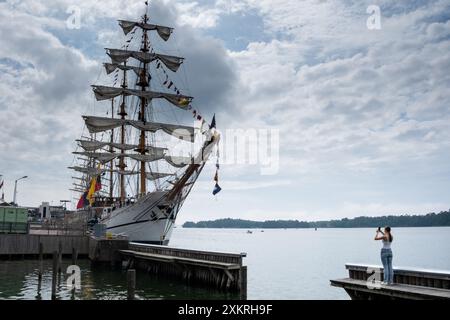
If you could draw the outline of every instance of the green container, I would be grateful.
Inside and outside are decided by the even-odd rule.
[[[28,229],[28,211],[26,208],[6,207],[0,207],[0,233],[27,233]]]
[[[16,208],[5,208],[4,211],[4,222],[7,223],[15,223],[16,221]]]
[[[25,208],[17,208],[16,211],[16,223],[25,223],[25,225],[28,221],[28,210]]]

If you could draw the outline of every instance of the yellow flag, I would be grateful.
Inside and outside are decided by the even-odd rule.
[[[98,177],[94,176],[91,181],[90,187],[89,190],[87,197],[88,200],[91,206],[94,202],[94,197],[93,197],[96,191],[97,178]],[[98,168],[99,170],[101,166],[101,165],[99,163]]]
[[[179,101],[178,100],[180,106],[188,106],[190,102],[191,101],[185,98],[180,98]]]
[[[94,201],[93,195],[94,195],[96,187],[96,177],[93,177],[91,181],[91,183],[90,188],[88,193],[87,198],[89,201],[90,205],[92,205]]]

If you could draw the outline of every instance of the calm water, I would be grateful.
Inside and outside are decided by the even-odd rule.
[[[245,263],[248,267],[248,299],[349,299],[344,291],[329,285],[329,279],[346,277],[347,273],[344,266],[346,262],[380,264],[379,257],[380,243],[373,241],[374,229],[320,229],[316,231],[308,229],[288,230],[253,230],[253,234],[247,234],[246,230],[222,229],[189,229],[175,228],[170,246],[198,249],[232,252],[247,252]],[[450,228],[399,228],[393,230],[395,238],[392,246],[394,253],[394,266],[450,270]],[[40,294],[38,296],[37,265],[36,261],[0,261],[0,299],[49,299],[51,284],[51,261],[46,262],[46,271]],[[80,262],[82,273],[82,289],[75,294],[75,299],[124,299],[126,295],[126,274],[119,271],[111,271],[105,268],[91,270],[88,261]],[[206,289],[188,287],[167,279],[157,279],[144,273],[138,273],[138,283],[137,294],[144,299],[199,299],[212,298],[229,299],[237,297],[230,295],[225,295]],[[59,299],[71,299],[71,294],[60,288]]]

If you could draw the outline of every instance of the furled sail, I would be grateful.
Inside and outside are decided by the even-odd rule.
[[[192,97],[167,93],[148,91],[143,91],[131,89],[92,85],[97,101],[107,100],[112,99],[118,96],[123,95],[132,95],[145,98],[149,100],[157,98],[161,98],[165,99],[172,104],[178,107],[183,109],[187,109],[190,103],[193,99]]]
[[[151,162],[159,160],[164,159],[165,155],[163,154],[152,154],[148,155],[146,153],[145,155],[139,154],[129,154],[128,157],[137,161],[144,162]]]
[[[85,152],[73,152],[73,154],[75,154],[89,157],[97,160],[103,163],[109,162],[118,157],[121,154],[109,153],[105,153]]]
[[[84,156],[95,159],[103,163],[109,162],[114,159],[122,157],[130,158],[138,161],[147,162],[151,162],[159,160],[164,159],[165,156],[165,152],[153,153],[148,155],[134,154],[107,153],[83,152],[73,152],[73,154],[83,155]]]
[[[191,163],[193,159],[188,157],[170,156],[165,154],[165,152],[142,155],[143,154],[131,154],[109,153],[81,152],[73,152],[73,154],[82,155],[94,159],[103,163],[109,162],[116,158],[125,157],[133,159],[137,161],[144,162],[152,162],[160,160],[164,160],[172,166],[178,168],[182,168]],[[92,175],[97,175],[107,171],[89,167],[71,167],[68,169],[72,169],[85,174]],[[134,174],[133,172],[121,171],[113,170],[113,172],[117,172],[122,174],[129,175]]]
[[[133,66],[126,66],[122,64],[118,63],[103,63],[104,66],[107,74],[110,74],[116,70],[119,69],[123,71],[126,71],[133,70],[136,74],[138,76],[141,74],[144,69],[142,68],[137,67]]]
[[[79,172],[90,175],[95,176],[93,175],[98,175],[104,172],[106,170],[96,168],[88,167],[82,167],[77,166],[73,167],[69,167],[69,169],[72,169]]]
[[[153,181],[159,179],[168,177],[173,176],[174,176],[174,174],[166,173],[153,172],[151,173],[147,173],[146,175],[147,179]]]
[[[97,133],[102,132],[116,128],[123,125],[130,125],[138,129],[151,132],[155,132],[159,130],[163,130],[166,133],[185,141],[194,142],[194,128],[188,126],[176,125],[152,122],[145,122],[133,120],[123,119],[116,119],[101,117],[87,116],[83,116],[87,127],[90,133]]]
[[[112,49],[106,48],[107,53],[110,57],[113,64],[120,64],[126,61],[130,58],[133,58],[143,63],[150,63],[156,60],[161,61],[169,69],[174,72],[178,71],[179,68],[183,62],[184,58],[173,56],[161,54],[144,52],[138,51],[133,51],[117,49]]]
[[[141,130],[153,132],[160,130],[181,140],[187,141],[194,142],[194,127],[184,126],[180,125],[166,124],[151,122],[145,122],[132,120],[128,120],[129,124],[138,129]]]
[[[106,146],[108,146],[112,147],[116,149],[127,151],[130,150],[134,150],[139,148],[139,145],[129,144],[125,144],[106,142],[99,141],[93,140],[77,140],[77,141],[82,148],[86,151],[94,151],[102,148]],[[150,146],[146,146],[146,149],[150,151],[151,152],[161,152],[165,150],[167,150],[167,148],[163,148]]]
[[[168,177],[173,176],[176,174],[169,173],[151,172],[147,172],[146,174],[146,178],[149,180],[153,181],[159,179],[165,178]],[[114,172],[125,175],[137,175],[141,173],[138,171],[126,171],[114,170]]]
[[[136,26],[141,28],[145,30],[156,30],[159,36],[165,41],[169,39],[171,34],[173,30],[173,28],[152,24],[143,23],[131,21],[121,20],[119,20],[119,24],[123,30],[124,34],[126,35],[132,31]]]
[[[164,158],[166,162],[167,162],[172,166],[178,168],[182,168],[186,166],[187,165],[192,163],[193,159],[188,157],[172,156],[167,156]]]

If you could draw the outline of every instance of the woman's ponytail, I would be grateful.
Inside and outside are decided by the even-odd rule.
[[[391,229],[388,225],[386,228],[385,226],[385,230],[388,234],[389,236],[389,242],[392,242],[393,241],[393,237],[391,233]]]

